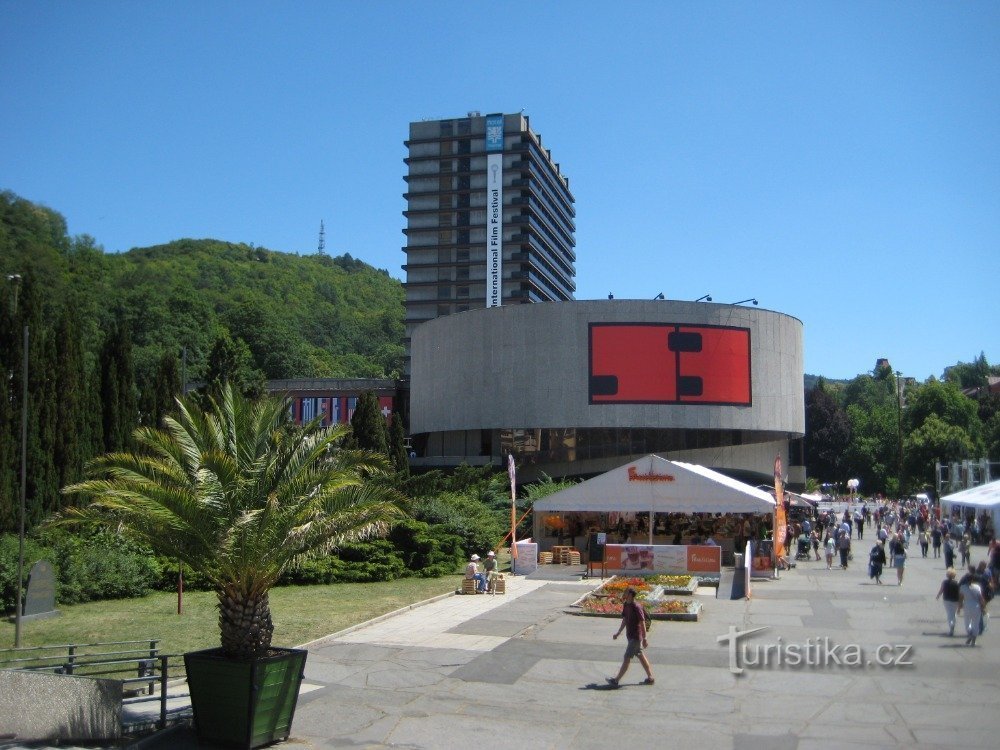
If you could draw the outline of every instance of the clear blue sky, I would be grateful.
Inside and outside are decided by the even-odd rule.
[[[306,254],[316,251],[320,220],[325,221],[328,254],[349,253],[402,279],[404,142],[410,120],[523,109],[571,181],[577,204],[577,298],[693,298],[710,292],[717,303],[757,297],[762,307],[797,316],[805,325],[805,372],[846,379],[872,369],[878,356],[920,381],[984,351],[991,364],[1000,364],[1000,2],[772,2],[768,3],[606,2],[60,2],[5,0],[0,9],[0,187],[62,212],[72,234],[90,234],[109,252],[204,236]]]

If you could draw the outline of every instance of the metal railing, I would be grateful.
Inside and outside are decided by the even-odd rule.
[[[113,679],[123,684],[123,706],[159,701],[159,719],[155,722],[158,729],[166,728],[168,699],[189,697],[187,693],[169,693],[169,683],[171,679],[177,680],[185,676],[182,655],[160,653],[158,638],[141,641],[129,641],[52,645],[22,648],[0,649],[0,668],[51,673],[70,676]]]

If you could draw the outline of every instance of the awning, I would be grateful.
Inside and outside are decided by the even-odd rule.
[[[942,497],[940,501],[943,514],[950,514],[954,508],[963,508],[974,509],[978,515],[985,511],[992,516],[994,532],[1000,528],[1000,479],[982,485],[957,492]]]
[[[772,513],[775,506],[774,498],[764,491],[702,466],[668,460],[655,455],[648,455],[601,475],[548,496],[534,503],[534,510],[540,512],[598,512],[711,513]]]

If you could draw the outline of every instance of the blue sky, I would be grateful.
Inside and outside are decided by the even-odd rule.
[[[878,356],[920,381],[983,352],[999,365],[997,282],[1000,277],[1000,4],[993,2],[624,3],[572,2],[60,2],[5,0],[0,8],[0,187],[62,212],[72,234],[91,234],[108,252],[204,236],[306,254],[316,251],[320,220],[325,221],[327,253],[347,252],[402,279],[404,142],[410,120],[523,109],[570,179],[577,210],[577,298],[695,298],[710,292],[717,303],[756,297],[762,307],[793,315],[804,322],[806,372],[844,379],[872,369]]]

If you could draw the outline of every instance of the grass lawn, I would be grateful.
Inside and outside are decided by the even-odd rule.
[[[32,646],[160,639],[161,653],[175,654],[220,645],[215,593],[191,590],[183,595],[183,614],[177,615],[177,593],[157,592],[141,599],[99,601],[59,608],[62,614],[55,618],[22,622],[22,647]],[[390,582],[317,586],[297,586],[277,588],[270,591],[270,603],[275,629],[273,643],[277,646],[297,646],[397,609],[460,588],[461,575],[453,575],[435,579],[407,578]],[[4,617],[0,622],[0,648],[14,647],[14,624]]]

